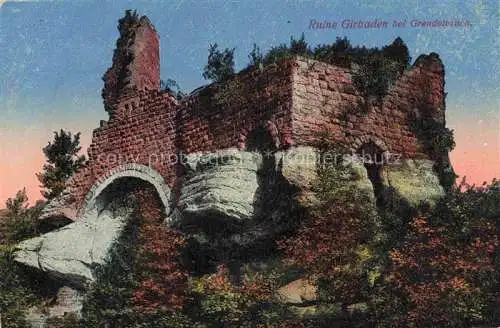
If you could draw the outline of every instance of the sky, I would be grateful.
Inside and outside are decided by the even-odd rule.
[[[272,46],[289,41],[291,36],[299,37],[303,32],[309,44],[331,43],[339,36],[348,38],[353,45],[382,46],[390,43],[399,35],[408,45],[413,62],[421,53],[437,52],[445,64],[447,126],[455,131],[456,148],[450,154],[457,175],[477,184],[500,177],[500,132],[499,73],[500,57],[499,3],[495,0],[461,1],[364,1],[352,2],[325,0],[273,1],[269,0],[239,1],[179,0],[119,1],[93,0],[49,1],[0,1],[0,207],[19,190],[26,186],[30,201],[42,198],[35,173],[41,171],[45,160],[41,149],[53,138],[53,131],[63,129],[81,133],[84,153],[90,143],[92,130],[98,126],[100,120],[108,118],[102,104],[101,93],[103,85],[102,76],[110,65],[118,33],[117,22],[126,9],[136,9],[140,15],[148,15],[161,37],[161,79],[175,79],[183,91],[190,91],[207,83],[201,75],[207,59],[209,43],[217,43],[224,48],[236,47],[235,60],[237,70],[246,67],[253,43],[257,44],[264,52]],[[390,27],[379,29],[310,29],[311,20],[341,22],[346,19],[359,20],[387,20]],[[411,27],[411,20],[468,20],[471,27],[427,28]],[[403,28],[391,27],[394,20],[407,22]]]

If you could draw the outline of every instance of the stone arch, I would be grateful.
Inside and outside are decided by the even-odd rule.
[[[252,144],[257,140],[252,140],[260,135],[268,140],[262,140],[265,142],[270,144],[267,148],[270,146],[276,150],[280,148],[281,144],[278,130],[275,123],[269,120],[264,123],[256,126],[250,130],[244,130],[240,135],[238,141],[238,149],[248,149],[254,146]]]
[[[170,200],[171,194],[170,189],[160,174],[156,171],[148,166],[134,163],[121,165],[109,171],[96,181],[87,194],[82,205],[78,216],[82,217],[88,213],[96,210],[96,202],[100,194],[115,181],[122,178],[136,178],[149,183],[155,188],[164,206],[167,217],[170,213]]]
[[[355,139],[353,143],[351,144],[350,149],[350,150],[352,154],[356,154],[360,148],[364,145],[369,144],[370,142],[372,143],[380,149],[385,159],[387,159],[389,154],[389,150],[385,142],[381,139],[375,136],[371,135],[365,135]]]

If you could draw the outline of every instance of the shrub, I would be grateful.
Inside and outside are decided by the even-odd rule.
[[[187,288],[187,273],[183,270],[180,261],[181,250],[185,247],[186,243],[181,233],[167,227],[163,221],[164,217],[159,201],[154,192],[144,192],[139,194],[140,213],[141,223],[139,238],[139,255],[138,269],[140,273],[140,282],[133,295],[133,304],[137,310],[143,313],[166,313],[182,309],[186,297],[185,292]]]
[[[455,148],[455,144],[453,130],[446,128],[445,124],[432,118],[423,117],[421,118],[412,120],[412,129],[416,134],[419,139],[423,142],[427,150],[436,155],[446,154]]]
[[[498,263],[494,262],[497,256],[499,243],[496,226],[500,213],[497,205],[500,200],[500,185],[495,179],[491,185],[478,188],[462,183],[462,191],[457,188],[447,195],[431,214],[414,218],[412,224],[402,246],[394,249],[390,252],[391,263],[385,279],[378,287],[374,304],[379,323],[388,326],[396,325],[414,327],[426,326],[463,327],[475,324],[493,324],[499,321],[497,292],[499,284]]]
[[[245,103],[246,99],[245,89],[243,83],[238,80],[238,78],[233,78],[218,87],[217,92],[213,96],[214,103],[223,108],[227,108],[231,106],[237,107],[241,106]]]
[[[226,48],[222,52],[218,50],[218,46],[216,43],[209,46],[209,52],[208,61],[204,69],[203,76],[205,79],[209,79],[216,82],[222,82],[227,80],[234,75],[234,54],[235,48],[231,49]]]
[[[189,312],[195,314],[197,320],[204,323],[209,327],[285,327],[278,325],[292,315],[292,314],[280,305],[275,297],[272,279],[262,275],[246,276],[241,286],[236,286],[230,283],[229,272],[225,265],[220,265],[217,269],[217,273],[203,276],[200,278],[192,278],[190,290],[191,289],[193,296],[194,302]]]
[[[9,246],[0,246],[0,312],[2,320],[2,324],[7,328],[29,328],[30,326],[25,317],[24,311],[33,300],[34,296],[26,286],[23,276],[16,265],[12,260],[11,252],[12,248]]]
[[[371,244],[375,231],[374,212],[367,206],[360,206],[368,201],[354,187],[347,182],[351,179],[350,173],[340,162],[334,166],[327,167],[320,171],[320,175],[315,190],[322,203],[319,208],[312,211],[302,224],[295,235],[277,242],[283,251],[285,260],[290,266],[304,268],[307,272],[309,277],[318,284],[318,289],[322,300],[331,303],[342,303],[345,311],[347,305],[355,303],[365,298],[368,287],[368,278],[373,270]]]
[[[178,100],[180,100],[185,97],[185,93],[181,91],[179,84],[174,80],[172,79],[167,79],[166,81],[160,80],[160,89],[165,92],[167,92],[177,99]]]
[[[420,118],[413,118],[411,128],[426,149],[436,161],[435,168],[436,172],[438,173],[441,185],[447,190],[449,190],[455,185],[457,176],[454,171],[448,159],[448,153],[455,148],[454,131],[447,128],[444,123],[437,121],[430,117],[422,117]]]
[[[375,101],[380,101],[386,94],[388,90],[395,82],[398,76],[398,63],[380,54],[375,54],[361,58],[358,62],[360,68],[355,71],[352,77],[355,86],[365,98],[373,97]]]
[[[22,240],[30,238],[38,235],[38,218],[43,207],[43,202],[37,202],[34,206],[29,207],[25,188],[22,190],[17,192],[15,197],[9,198],[6,202],[6,213],[0,224],[0,244],[14,244]]]

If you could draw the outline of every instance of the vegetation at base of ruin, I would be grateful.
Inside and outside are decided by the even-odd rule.
[[[137,242],[139,226],[137,221],[131,220],[125,228],[123,234],[115,243],[105,265],[101,266],[96,269],[97,282],[92,287],[84,298],[82,313],[82,327],[99,327],[105,324],[111,327],[128,327],[131,322],[131,317],[134,313],[131,303],[132,296],[134,291],[138,285],[137,273],[135,269],[137,261]]]
[[[191,291],[193,298],[189,312],[195,316],[197,321],[203,323],[205,327],[270,327],[277,326],[288,316],[292,316],[278,301],[275,294],[274,277],[269,275],[265,277],[257,273],[245,276],[241,284],[236,286],[231,282],[229,271],[225,265],[219,265],[216,273],[204,275],[198,278],[191,279]]]
[[[113,251],[106,265],[99,267],[97,273],[98,279],[84,299],[82,327],[139,327],[143,328],[170,327],[174,328],[189,327],[196,327],[187,317],[176,311],[182,308],[186,286],[186,276],[175,262],[182,245],[182,240],[177,232],[171,230],[163,224],[159,202],[151,190],[146,189],[135,193],[136,210],[125,231],[113,247]]]
[[[54,285],[53,281],[47,280],[45,276],[21,266],[14,262],[13,257],[13,252],[17,243],[28,238],[36,237],[39,233],[37,222],[44,202],[38,202],[32,206],[28,206],[28,200],[25,189],[17,192],[15,196],[6,201],[6,210],[4,215],[0,218],[0,311],[2,323],[2,327],[9,328],[29,328],[31,327],[26,319],[26,310],[30,307],[36,305],[43,305],[48,298],[52,297],[51,293]]]
[[[395,190],[385,190],[382,201],[378,205],[383,211],[373,211],[368,204],[372,201],[348,182],[356,179],[354,172],[340,162],[335,162],[328,166],[318,166],[318,178],[312,189],[319,201],[318,207],[312,209],[295,230],[277,242],[278,250],[265,269],[257,269],[246,263],[238,280],[229,268],[230,256],[200,272],[188,266],[191,260],[184,251],[187,246],[185,234],[164,225],[160,201],[153,190],[146,189],[135,193],[137,211],[114,247],[107,264],[97,269],[98,279],[84,299],[83,320],[78,321],[74,315],[50,319],[51,327],[67,328],[100,327],[161,328],[278,327],[282,328],[345,327],[411,327],[434,326],[447,327],[494,326],[500,324],[500,257],[498,227],[500,216],[500,181],[496,180],[481,186],[468,185],[465,180],[450,189],[434,208],[413,208],[397,195]],[[3,328],[28,328],[25,313],[33,305],[43,306],[59,286],[41,274],[15,264],[11,255],[17,242],[40,234],[36,223],[43,203],[28,206],[26,192],[22,190],[6,201],[6,210],[0,219],[0,310]],[[277,289],[298,278],[306,279],[317,287],[317,299],[298,305],[285,304],[277,295]],[[341,155],[349,151],[340,144],[331,144],[328,133],[317,136],[320,151],[334,150]],[[453,146],[452,138],[429,133],[436,153]],[[308,313],[298,313],[310,308],[315,309]]]
[[[80,326],[80,321],[78,317],[75,313],[69,313],[67,314],[66,314],[62,317],[52,317],[47,319],[45,323],[47,327],[54,328],[84,328]]]
[[[392,240],[396,233],[391,230],[391,238],[384,249],[378,248],[374,230],[380,229],[371,211],[367,211],[367,201],[341,181],[350,180],[349,173],[341,167],[325,167],[314,189],[322,204],[303,222],[295,234],[278,242],[284,258],[263,271],[245,268],[243,280],[235,285],[225,265],[220,265],[215,272],[198,275],[194,272],[183,273],[181,261],[175,260],[181,253],[172,248],[183,248],[179,234],[159,225],[159,214],[149,202],[142,213],[150,218],[131,221],[114,249],[107,266],[101,267],[98,272],[99,279],[86,297],[82,321],[76,324],[73,316],[52,320],[57,327],[100,327],[105,322],[110,326],[143,327],[185,327],[214,328],[222,325],[242,327],[330,327],[333,322],[346,327],[365,326],[390,327],[395,325],[413,327],[427,326],[464,327],[475,325],[496,325],[500,320],[498,299],[499,275],[499,242],[496,230],[500,216],[500,182],[495,180],[490,185],[470,186],[465,181],[445,195],[432,211],[422,211],[408,218],[407,229],[401,230],[401,236]],[[28,327],[23,315],[28,307],[43,301],[31,275],[12,261],[11,253],[14,242],[34,235],[15,233],[16,225],[2,225],[2,233],[11,236],[22,236],[2,245],[0,251],[0,308],[4,327]],[[318,287],[318,300],[310,304],[316,309],[315,313],[300,315],[275,297],[277,289],[298,276],[294,275],[284,278],[284,268],[304,268],[308,279]],[[21,191],[17,198],[10,201],[7,215],[23,215],[27,208]],[[23,223],[18,231],[26,231]],[[173,256],[163,256],[168,250]],[[144,233],[153,236],[146,239]]]
[[[355,185],[350,183],[353,174],[341,161],[319,169],[319,178],[314,190],[321,203],[302,224],[294,236],[286,238],[278,242],[284,253],[284,261],[292,267],[305,268],[307,272],[307,278],[317,284],[319,301],[330,304],[340,304],[342,309],[341,318],[355,320],[349,317],[347,309],[349,305],[368,301],[369,293],[373,278],[378,275],[376,259],[373,253],[374,238],[377,234],[376,212],[369,206],[371,202],[367,195],[357,191]],[[368,204],[360,207],[359,204]]]
[[[499,272],[499,242],[497,228],[500,212],[498,205],[500,198],[500,182],[495,180],[489,185],[478,187],[469,185],[464,181],[444,197],[432,212],[413,218],[402,245],[390,251],[390,261],[383,278],[375,289],[372,305],[376,322],[382,326],[391,327],[395,325],[414,327],[429,326],[466,327],[473,325],[494,325],[500,322],[498,302]]]
[[[29,328],[30,326],[27,321],[24,312],[34,300],[34,296],[26,286],[23,274],[15,264],[12,259],[12,245],[2,245],[0,247],[0,312],[3,327],[10,328]]]
[[[86,159],[84,155],[79,155],[81,150],[80,141],[80,133],[73,134],[62,129],[59,132],[55,131],[53,140],[49,141],[48,145],[43,148],[43,152],[46,158],[47,163],[43,165],[43,171],[35,174],[40,182],[43,189],[42,194],[48,201],[58,196],[64,190],[66,181],[85,163]]]
[[[164,216],[158,199],[154,202],[156,194],[152,191],[138,194],[140,226],[138,241],[140,247],[137,255],[140,260],[137,268],[140,273],[140,280],[139,285],[133,295],[133,306],[142,313],[167,312],[181,309],[186,299],[185,291],[187,287],[187,273],[183,270],[181,262],[181,250],[187,245],[181,232],[167,227],[164,223]]]

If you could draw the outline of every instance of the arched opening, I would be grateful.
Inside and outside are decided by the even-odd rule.
[[[380,200],[381,193],[383,188],[382,179],[382,170],[385,160],[384,153],[381,148],[376,145],[373,141],[369,141],[361,146],[358,150],[357,154],[360,158],[364,166],[367,171],[368,177],[372,184],[377,202]]]
[[[108,174],[108,178],[101,182],[96,183],[90,190],[86,197],[83,205],[79,213],[81,218],[102,208],[116,195],[123,196],[123,192],[127,194],[134,190],[142,188],[146,186],[154,188],[162,203],[167,217],[170,213],[170,189],[165,183],[162,176],[157,172],[151,168],[143,165],[135,164],[126,164],[112,170]]]
[[[137,205],[136,194],[142,191],[146,191],[159,201],[156,203],[162,204],[161,200],[155,186],[149,182],[136,177],[121,177],[114,180],[101,191],[95,198],[95,209],[98,214],[105,210],[111,211],[115,215],[124,215],[124,213],[133,211]],[[163,205],[162,207],[163,213],[164,211]]]

